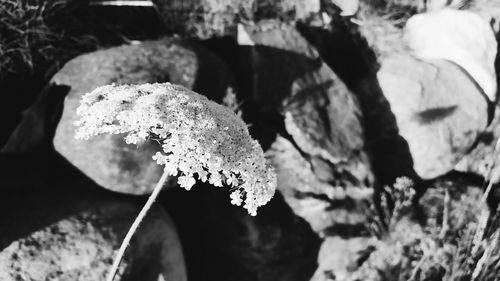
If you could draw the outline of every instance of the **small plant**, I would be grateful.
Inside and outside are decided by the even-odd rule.
[[[372,235],[381,238],[389,234],[401,219],[413,211],[413,206],[412,201],[415,195],[414,184],[412,180],[406,177],[397,177],[392,187],[386,186],[380,196],[380,211],[376,210],[375,206],[371,206],[369,211],[370,215],[366,226]]]
[[[164,165],[164,173],[125,238],[107,280],[113,279],[127,245],[136,229],[162,188],[168,176],[178,176],[179,185],[188,190],[194,185],[197,179],[218,186],[228,185],[231,189],[231,204],[242,205],[252,215],[256,215],[257,208],[265,204],[273,197],[276,186],[276,176],[274,170],[266,161],[259,143],[250,137],[246,124],[231,110],[181,86],[168,83],[158,84],[138,85],[110,85],[101,87],[83,96],[77,113],[81,118],[74,123],[78,128],[75,136],[80,139],[88,139],[99,134],[124,134],[124,140],[130,144],[140,144],[149,139],[159,142],[163,149],[151,157],[160,165]]]
[[[52,60],[57,51],[53,45],[53,41],[59,36],[50,29],[46,22],[52,15],[64,6],[63,1],[39,1],[31,0],[27,1],[15,0],[0,0],[0,77],[10,72],[18,72],[24,69],[32,70],[35,64],[41,60]]]

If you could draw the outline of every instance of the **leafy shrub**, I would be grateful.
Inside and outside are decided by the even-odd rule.
[[[50,60],[57,51],[52,42],[59,36],[47,26],[47,21],[53,14],[64,6],[64,1],[16,0],[0,0],[0,76],[10,72],[18,72],[25,69],[32,70],[36,64],[38,60]]]

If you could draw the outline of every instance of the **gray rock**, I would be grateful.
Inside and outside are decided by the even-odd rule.
[[[371,193],[367,187],[373,183],[373,177],[367,155],[364,150],[363,131],[359,107],[356,99],[346,86],[322,60],[317,52],[299,33],[294,27],[274,21],[263,21],[258,24],[245,26],[248,36],[255,44],[252,55],[254,72],[251,94],[263,116],[271,116],[275,112],[283,118],[287,136],[277,136],[267,153],[278,173],[278,188],[297,215],[304,217],[315,231],[322,233],[330,230],[339,224],[353,226],[363,221],[363,215],[354,210],[360,210]]]
[[[314,158],[322,159],[332,165],[358,167],[358,171],[353,173],[360,182],[371,177],[365,153],[363,151],[363,130],[361,124],[361,113],[355,96],[349,91],[345,85],[321,59],[318,53],[300,34],[294,27],[274,21],[264,21],[256,25],[247,27],[247,31],[255,45],[256,75],[253,92],[255,99],[264,112],[268,110],[278,109],[279,113],[285,118],[285,125],[288,132],[301,150]]]
[[[0,241],[0,280],[86,280],[91,281],[104,280],[122,240],[140,209],[140,205],[130,201],[106,198],[106,196],[71,191],[47,192],[22,192],[23,201],[3,204],[0,220],[3,229]],[[161,208],[155,207],[148,214],[130,244],[115,280],[160,280],[160,275],[166,280],[187,280],[182,250],[173,221]],[[17,198],[8,196],[11,200]]]
[[[144,194],[150,192],[161,175],[162,169],[150,158],[160,149],[157,143],[149,141],[138,146],[126,145],[121,135],[102,135],[87,141],[76,140],[74,136],[76,128],[73,123],[76,119],[76,112],[81,96],[97,87],[113,83],[122,84],[136,84],[168,81],[188,87],[217,101],[221,100],[232,81],[222,62],[206,50],[186,41],[171,39],[164,39],[98,51],[80,56],[70,61],[52,78],[53,83],[70,86],[71,90],[65,100],[63,113],[55,134],[54,143],[56,150],[84,173],[104,188],[119,192],[133,194]]]
[[[372,194],[372,190],[364,187],[347,187],[337,186],[327,181],[323,181],[316,173],[312,165],[290,141],[279,135],[267,153],[276,169],[278,180],[278,188],[296,215],[304,218],[310,224],[312,229],[321,235],[331,235],[335,234],[350,235],[356,235],[366,221],[366,213]],[[330,175],[333,177],[337,176],[336,180],[340,182],[342,175]]]
[[[357,268],[359,261],[373,252],[378,241],[375,237],[357,237],[345,239],[337,236],[332,237],[327,237],[323,242],[320,249],[318,257],[318,267],[311,281],[345,280],[351,275],[353,270]]]
[[[418,175],[425,179],[430,179],[451,171],[454,167],[471,148],[481,133],[485,130],[488,120],[488,107],[487,100],[479,87],[466,72],[454,63],[443,60],[430,60],[424,61],[415,59],[409,56],[399,55],[384,59],[381,63],[381,68],[378,73],[380,85],[396,119],[400,134],[408,143],[414,164],[414,168]]]
[[[293,214],[292,210],[288,209],[283,198],[275,199],[274,205],[261,213],[259,218],[250,217],[240,211],[238,216],[235,211],[228,212],[231,219],[217,221],[226,227],[226,232],[218,234],[222,237],[217,240],[228,242],[225,246],[221,243],[222,251],[243,268],[239,273],[228,280],[293,281],[309,280],[316,266],[316,259],[319,243],[319,239],[309,227],[307,222]],[[248,274],[242,274],[245,270]]]

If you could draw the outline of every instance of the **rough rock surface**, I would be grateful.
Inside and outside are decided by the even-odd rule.
[[[278,172],[278,188],[297,215],[304,217],[311,225],[314,230],[321,233],[339,224],[356,224],[363,220],[361,215],[346,210],[357,205],[351,201],[369,199],[371,194],[365,187],[370,185],[373,181],[368,158],[364,151],[363,133],[359,108],[356,99],[338,77],[321,59],[318,53],[299,33],[294,27],[274,21],[263,21],[255,25],[248,25],[244,27],[254,46],[246,46],[250,49],[251,69],[253,75],[250,89],[248,94],[256,104],[261,118],[270,120],[278,114],[285,131],[275,139],[267,153]]]
[[[126,200],[107,198],[104,194],[97,195],[91,191],[78,192],[65,186],[66,190],[38,191],[29,192],[25,190],[16,194],[5,194],[11,203],[4,203],[1,207],[0,223],[2,227],[2,236],[0,240],[0,280],[72,280],[91,281],[104,280],[120,244],[132,222],[142,205]],[[155,207],[150,212],[135,235],[125,255],[125,259],[120,267],[117,280],[159,280],[160,276],[167,280],[187,280],[182,250],[175,226],[169,216],[160,208]]]
[[[488,119],[488,107],[486,98],[478,86],[463,69],[451,62],[443,60],[431,60],[423,61],[402,55],[385,59],[381,64],[381,68],[378,73],[379,82],[385,96],[390,103],[391,109],[396,118],[400,133],[408,143],[414,163],[414,168],[420,177],[427,179],[434,178],[450,171],[471,148],[487,125]]]
[[[296,214],[304,218],[311,226],[313,230],[323,235],[341,234],[346,235],[355,234],[366,221],[365,212],[372,194],[370,189],[359,187],[344,187],[334,184],[334,180],[342,181],[341,174],[330,182],[322,180],[315,172],[312,165],[290,141],[279,135],[267,153],[276,169],[278,180],[278,188]]]
[[[72,87],[64,103],[64,110],[54,138],[54,145],[57,151],[101,186],[114,191],[133,194],[144,194],[150,192],[161,175],[162,169],[150,158],[159,150],[158,144],[152,141],[136,146],[126,144],[121,135],[102,135],[87,141],[78,140],[74,138],[75,127],[73,123],[76,119],[76,112],[81,96],[97,87],[113,83],[122,84],[133,84],[163,82],[170,82],[183,85],[219,102],[225,94],[230,84],[230,77],[221,61],[204,49],[188,42],[172,39],[156,40],[98,51],[80,56],[70,61],[53,77],[52,82]]]
[[[272,18],[279,18],[285,20],[297,20],[304,19],[316,13],[319,13],[320,7],[320,1],[316,0],[309,0],[305,1],[301,0],[271,0],[253,0],[249,1],[243,0],[172,0],[155,0],[156,4],[159,8],[163,20],[167,29],[184,35],[196,37],[202,39],[207,39],[214,36],[219,36],[228,35],[235,36],[237,31],[237,25],[242,19],[248,21]]]

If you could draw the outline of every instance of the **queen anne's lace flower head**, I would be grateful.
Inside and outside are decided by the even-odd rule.
[[[251,215],[255,215],[258,207],[267,203],[274,194],[276,186],[276,176],[274,170],[266,162],[263,151],[258,143],[250,137],[246,124],[230,110],[184,87],[167,83],[161,84],[127,85],[118,86],[114,85],[103,86],[83,96],[77,113],[81,118],[74,123],[78,126],[76,138],[85,139],[101,134],[126,134],[125,141],[131,144],[137,144],[151,137],[161,143],[163,150],[156,153],[153,158],[159,164],[164,166],[164,171],[171,175],[178,175],[178,185],[189,190],[195,183],[195,178],[204,182],[207,181],[215,186],[227,185],[231,187],[231,204],[240,205],[244,202],[244,206]]]

